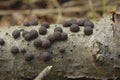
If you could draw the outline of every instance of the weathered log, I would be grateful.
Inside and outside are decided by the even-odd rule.
[[[27,80],[31,78],[31,80],[35,77],[47,66],[52,65],[53,67],[49,77],[48,78],[47,76],[48,80],[51,80],[57,77],[65,77],[74,79],[75,78],[82,78],[84,77],[90,79],[111,79],[116,80],[114,79],[120,78],[120,56],[119,39],[120,37],[119,32],[119,28],[120,26],[116,24],[115,26],[115,30],[113,32],[113,22],[109,19],[111,19],[111,16],[106,16],[108,17],[102,18],[99,22],[95,22],[95,27],[93,30],[93,34],[87,37],[84,33],[84,27],[80,27],[80,31],[75,33],[71,32],[69,28],[70,27],[64,27],[60,24],[61,25],[50,25],[50,28],[47,29],[48,31],[46,35],[41,35],[39,34],[38,38],[43,39],[41,40],[47,39],[47,35],[51,34],[54,32],[54,28],[57,26],[61,27],[65,33],[66,32],[68,35],[68,39],[64,41],[59,41],[52,43],[52,45],[48,48],[36,48],[33,43],[36,40],[27,41],[23,38],[21,34],[20,33],[20,37],[16,39],[13,38],[12,33],[15,30],[19,30],[22,34],[23,30],[29,31],[33,29],[38,31],[41,25],[28,27],[22,26],[6,27],[0,28],[0,38],[4,39],[5,43],[5,45],[1,45],[0,48],[0,80]],[[41,54],[45,51],[51,52],[49,53],[52,54],[52,59],[46,62],[41,59]],[[13,46],[17,46],[19,50],[17,53],[13,53],[12,54],[11,49]],[[31,59],[26,59],[26,54],[27,53],[32,53],[33,57],[34,55],[33,61],[31,57]],[[61,53],[58,48],[62,48],[63,46],[65,48],[65,52]],[[26,53],[24,53],[20,52],[21,49],[25,48],[26,52]]]

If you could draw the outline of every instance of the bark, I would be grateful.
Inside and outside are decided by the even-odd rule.
[[[48,34],[53,33],[54,27],[58,26],[62,27],[64,31],[68,34],[68,39],[65,41],[59,41],[52,44],[50,48],[46,49],[42,48],[38,49],[34,47],[33,42],[35,40],[30,41],[26,41],[21,35],[19,39],[14,39],[12,36],[12,32],[17,29],[22,31],[23,29],[29,31],[33,29],[38,30],[40,26],[41,25],[28,27],[23,26],[5,27],[1,27],[0,30],[0,38],[2,38],[6,41],[4,46],[0,46],[0,79],[3,80],[31,80],[35,78],[40,72],[42,72],[45,67],[49,66],[53,66],[51,71],[49,75],[44,79],[51,80],[61,78],[63,79],[63,77],[71,78],[73,79],[78,78],[82,79],[83,77],[89,79],[93,80],[94,79],[102,79],[100,80],[107,79],[111,79],[115,80],[115,79],[120,77],[120,49],[119,44],[120,46],[119,37],[120,39],[119,31],[120,26],[116,24],[112,25],[110,25],[114,23],[110,20],[112,16],[108,16],[104,18],[102,18],[99,22],[95,22],[95,26],[93,34],[89,36],[84,35],[84,27],[80,27],[80,31],[76,33],[71,32],[68,28],[63,28],[61,24],[57,25],[50,25],[50,28],[47,29],[48,31],[47,35],[40,35],[39,36],[42,40],[46,39],[46,38]],[[25,61],[25,54],[19,52],[18,54],[14,55],[12,54],[10,50],[12,46],[16,46],[20,49],[24,47],[27,51],[27,53],[30,52],[34,54],[35,58],[31,61]],[[47,51],[51,52],[53,57],[51,61],[46,62],[42,61],[40,57],[43,51]],[[66,52],[61,54],[58,49],[60,47],[65,47]],[[113,26],[115,26],[115,30],[113,32]]]

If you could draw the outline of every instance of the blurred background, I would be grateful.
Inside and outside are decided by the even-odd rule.
[[[65,21],[69,20],[73,18],[77,19],[88,18],[92,19],[96,21],[100,19],[103,15],[112,13],[115,10],[116,6],[116,0],[0,0],[0,26],[6,26],[21,25],[26,21],[39,20],[39,23],[46,21],[50,23],[61,23]]]

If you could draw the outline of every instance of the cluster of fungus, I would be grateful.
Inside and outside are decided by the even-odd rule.
[[[22,37],[23,37],[25,41],[32,41],[33,39],[33,45],[34,47],[40,49],[38,48],[42,48],[46,49],[50,48],[52,44],[58,41],[64,41],[68,39],[68,34],[64,32],[64,29],[63,31],[62,27],[57,26],[56,28],[55,26],[53,33],[47,34],[49,33],[47,33],[50,26],[48,22],[45,22],[41,24],[41,26],[38,31],[33,29],[29,31],[23,30],[22,33]],[[69,21],[67,21],[63,23],[63,27],[70,27],[69,30],[74,33],[79,32],[80,30],[80,26],[84,26],[84,34],[89,36],[90,35],[93,33],[94,23],[87,19],[83,20],[81,20],[77,21],[76,19],[72,19]],[[20,50],[17,46],[12,46],[11,49],[11,53],[15,55],[15,54],[20,53],[26,53],[25,55],[25,59],[26,61],[30,61],[34,59],[34,54],[30,52],[27,52],[25,48],[21,48]],[[47,61],[51,60],[52,58],[52,54],[50,52],[46,51],[44,52],[42,52],[41,55],[41,59],[46,62]],[[21,35],[21,31],[19,30],[15,30],[12,32],[12,36],[14,39],[18,39]],[[32,21],[31,23],[27,22],[26,21],[23,25],[28,27],[29,26],[33,25],[34,26],[38,25],[38,21],[36,20]],[[66,52],[65,47],[59,47],[58,51],[61,53],[65,53]],[[2,39],[0,39],[0,45],[4,45],[5,43],[6,42]],[[45,35],[48,34],[46,38],[47,39],[40,39],[42,38],[38,36],[43,35],[41,36]]]
[[[80,20],[78,21],[74,19],[72,19],[63,23],[63,27],[70,27],[70,31],[76,33],[74,32],[79,32],[80,31],[80,27],[82,27],[83,25],[84,29],[84,34],[88,36],[92,34],[93,33],[94,23],[88,19]]]

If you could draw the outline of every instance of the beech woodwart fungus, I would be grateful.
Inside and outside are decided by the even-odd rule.
[[[32,53],[26,53],[25,55],[25,59],[26,61],[30,61],[34,59],[34,54]]]
[[[25,48],[21,48],[20,51],[22,53],[26,53],[26,49]]]
[[[61,34],[61,40],[67,40],[68,36],[67,33],[63,32]]]
[[[88,27],[94,28],[94,23],[89,20],[88,20],[84,22],[84,27],[90,26]]]
[[[63,32],[63,29],[60,27],[56,27],[54,30],[54,32],[58,31],[59,32]]]
[[[65,52],[65,48],[64,47],[60,47],[59,50],[60,53],[64,53]]]
[[[49,40],[43,40],[42,43],[42,47],[44,48],[48,48],[52,45],[51,44]]]
[[[20,30],[14,30],[12,33],[13,38],[16,39],[20,37]]]
[[[31,25],[34,26],[38,25],[38,21],[39,20],[35,19],[31,21]]]
[[[22,36],[24,37],[27,32],[28,34],[28,31],[22,31]]]
[[[55,40],[55,38],[54,34],[49,34],[47,37],[47,38],[52,44]]]
[[[63,23],[63,27],[67,27],[71,26],[71,25],[70,21],[67,21]]]
[[[42,25],[44,27],[49,28],[50,27],[48,22],[43,22]]]
[[[6,42],[2,39],[0,39],[0,45],[2,45],[2,47],[5,43]]]
[[[48,32],[47,31],[46,27],[40,27],[39,30],[39,34],[44,35]]]
[[[90,35],[93,33],[93,28],[89,27],[85,27],[84,30],[84,34],[89,36]]]
[[[16,46],[12,46],[11,51],[11,53],[15,54],[19,53],[19,48]]]
[[[75,32],[79,32],[80,29],[78,25],[76,24],[72,24],[70,27],[70,31]]]
[[[30,23],[28,22],[24,22],[24,24],[22,25],[29,27],[30,25]]]
[[[32,30],[28,33],[30,34],[32,39],[34,39],[38,37],[38,32],[36,30]]]
[[[69,22],[72,24],[78,24],[77,20],[75,19],[71,19]]]
[[[87,19],[83,20],[79,20],[78,23],[79,26],[84,26],[85,21],[87,21]]]
[[[43,52],[41,55],[41,59],[46,62],[52,59],[52,57],[51,53],[47,52]]]
[[[28,41],[32,40],[30,33],[29,32],[25,34],[24,37],[25,40]]]
[[[57,31],[55,32],[54,33],[55,39],[56,41],[60,41],[61,39],[61,33]]]
[[[41,39],[35,39],[33,43],[36,48],[41,47],[42,46],[42,42]]]

